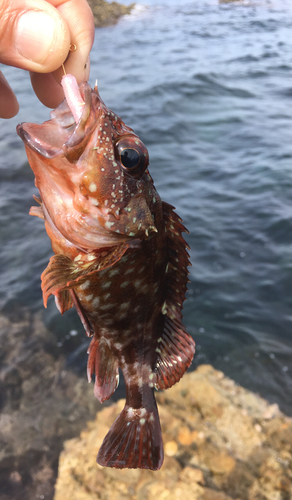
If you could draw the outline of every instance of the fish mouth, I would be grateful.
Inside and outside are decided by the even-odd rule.
[[[36,185],[40,192],[45,219],[47,225],[53,234],[61,236],[77,247],[85,250],[89,250],[117,245],[133,238],[111,231],[104,225],[108,218],[98,207],[91,207],[95,214],[84,213],[74,206],[74,201],[79,172],[77,162],[84,151],[93,131],[97,126],[101,112],[101,105],[102,101],[96,88],[94,94],[94,107],[92,101],[92,91],[90,85],[84,81],[79,87],[80,93],[84,103],[81,115],[77,123],[65,99],[56,109],[51,112],[51,119],[40,125],[32,123],[22,123],[17,126],[17,132],[24,142],[29,162],[36,176]]]
[[[83,102],[79,119],[74,112],[74,105],[72,111],[66,99],[51,113],[51,119],[42,124],[24,123],[18,125],[17,132],[25,144],[28,159],[31,167],[35,174],[36,184],[40,192],[43,205],[46,224],[50,229],[51,233],[60,235],[73,245],[86,251],[117,245],[126,242],[132,242],[148,238],[151,231],[157,231],[153,219],[146,202],[138,196],[131,199],[127,209],[133,213],[139,212],[140,228],[129,225],[130,214],[126,212],[120,214],[120,206],[116,217],[111,209],[93,204],[95,199],[90,190],[83,192],[83,179],[87,177],[89,156],[94,149],[95,142],[106,109],[96,87],[93,91],[87,82],[83,82],[79,87],[80,97]],[[121,121],[122,125],[116,133],[118,137],[134,132]],[[116,140],[112,132],[112,142]],[[134,206],[130,207],[130,203],[136,202]]]
[[[17,126],[17,132],[24,142],[26,146],[46,159],[53,159],[61,155],[66,158],[71,163],[76,163],[83,151],[95,125],[96,116],[92,107],[92,93],[90,85],[85,81],[79,87],[80,93],[84,101],[82,113],[77,124],[70,108],[67,103],[66,99],[54,110],[50,113],[51,119],[40,125],[32,123],[22,123]]]

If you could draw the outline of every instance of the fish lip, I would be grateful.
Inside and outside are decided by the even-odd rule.
[[[90,85],[84,81],[79,87],[85,103],[80,118],[76,124],[71,111],[65,98],[57,108],[50,113],[51,119],[40,124],[28,123],[23,122],[17,125],[16,129],[18,134],[26,145],[31,149],[47,159],[53,159],[59,156],[65,156],[70,163],[76,163],[78,160],[90,137],[92,130],[96,126],[96,122],[100,117],[95,114],[92,105],[92,94]],[[52,140],[46,139],[48,135]]]

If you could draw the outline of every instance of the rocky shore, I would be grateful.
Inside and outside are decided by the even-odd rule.
[[[121,470],[100,467],[96,463],[96,455],[106,433],[123,406],[125,401],[100,405],[94,397],[92,384],[87,383],[85,370],[78,374],[67,364],[65,353],[58,345],[58,339],[44,325],[40,316],[25,310],[13,311],[12,315],[0,316],[0,500],[91,500],[95,499],[106,500],[169,500],[290,500],[292,496],[292,419],[282,414],[277,405],[271,405],[263,399],[239,386],[209,365],[201,365],[193,372],[187,373],[179,383],[167,391],[156,393],[162,425],[165,455],[165,461],[161,471]],[[74,337],[82,349],[82,358],[86,359],[86,345],[80,330],[80,338]]]
[[[116,23],[122,15],[130,14],[135,4],[134,3],[129,6],[125,6],[117,2],[108,2],[104,0],[87,0],[92,10],[94,18],[95,26],[100,27],[108,26]]]
[[[285,417],[276,405],[271,405],[256,395],[238,386],[220,372],[207,365],[201,365],[196,371],[188,374],[174,387],[157,395],[163,435],[165,454],[165,461],[160,471],[156,472],[144,470],[119,470],[100,467],[95,461],[98,450],[109,427],[124,406],[123,400],[99,412],[94,422],[89,422],[87,427],[79,437],[66,442],[59,461],[59,472],[54,500],[149,500],[154,498],[158,500],[288,500],[292,498],[292,419]]]
[[[89,419],[93,419],[97,411],[101,406],[94,397],[92,385],[88,384],[85,375],[81,377],[69,370],[66,365],[66,359],[57,344],[59,340],[44,326],[40,315],[33,315],[28,310],[13,310],[10,316],[0,315],[0,341],[1,345],[0,358],[0,500],[51,500],[54,495],[54,486],[57,476],[59,455],[63,447],[63,441],[79,434]],[[86,345],[83,353],[86,358]]]

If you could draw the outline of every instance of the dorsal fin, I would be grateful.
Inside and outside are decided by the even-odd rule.
[[[168,254],[169,254],[166,271],[167,275],[166,286],[166,297],[162,309],[162,313],[165,317],[164,330],[158,341],[156,350],[158,354],[157,362],[154,371],[155,378],[153,382],[156,389],[165,389],[173,385],[178,382],[192,362],[195,350],[195,343],[191,336],[187,333],[182,321],[182,315],[181,311],[187,288],[188,278],[189,255],[186,248],[189,248],[187,244],[182,236],[182,232],[187,232],[179,216],[173,211],[173,207],[163,201],[163,207],[166,229]]]

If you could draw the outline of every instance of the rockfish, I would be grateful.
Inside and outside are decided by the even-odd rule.
[[[153,389],[166,389],[178,382],[193,360],[195,345],[182,323],[182,307],[187,287],[189,258],[182,232],[186,230],[172,206],[160,200],[148,169],[149,159],[146,147],[133,130],[102,102],[96,85],[93,91],[86,81],[78,87],[75,79],[63,82],[66,98],[51,114],[51,119],[40,125],[25,122],[17,126],[17,132],[24,141],[28,158],[40,195],[38,207],[32,207],[30,213],[43,219],[54,253],[41,277],[44,305],[50,295],[54,295],[57,307],[62,314],[74,305],[88,335],[92,338],[88,352],[88,379],[95,375],[94,394],[101,403],[111,397],[119,382],[119,367],[123,373],[126,385],[126,405],[106,435],[97,457],[99,465],[120,468],[140,468],[159,469],[163,461],[163,450],[160,423]]]

